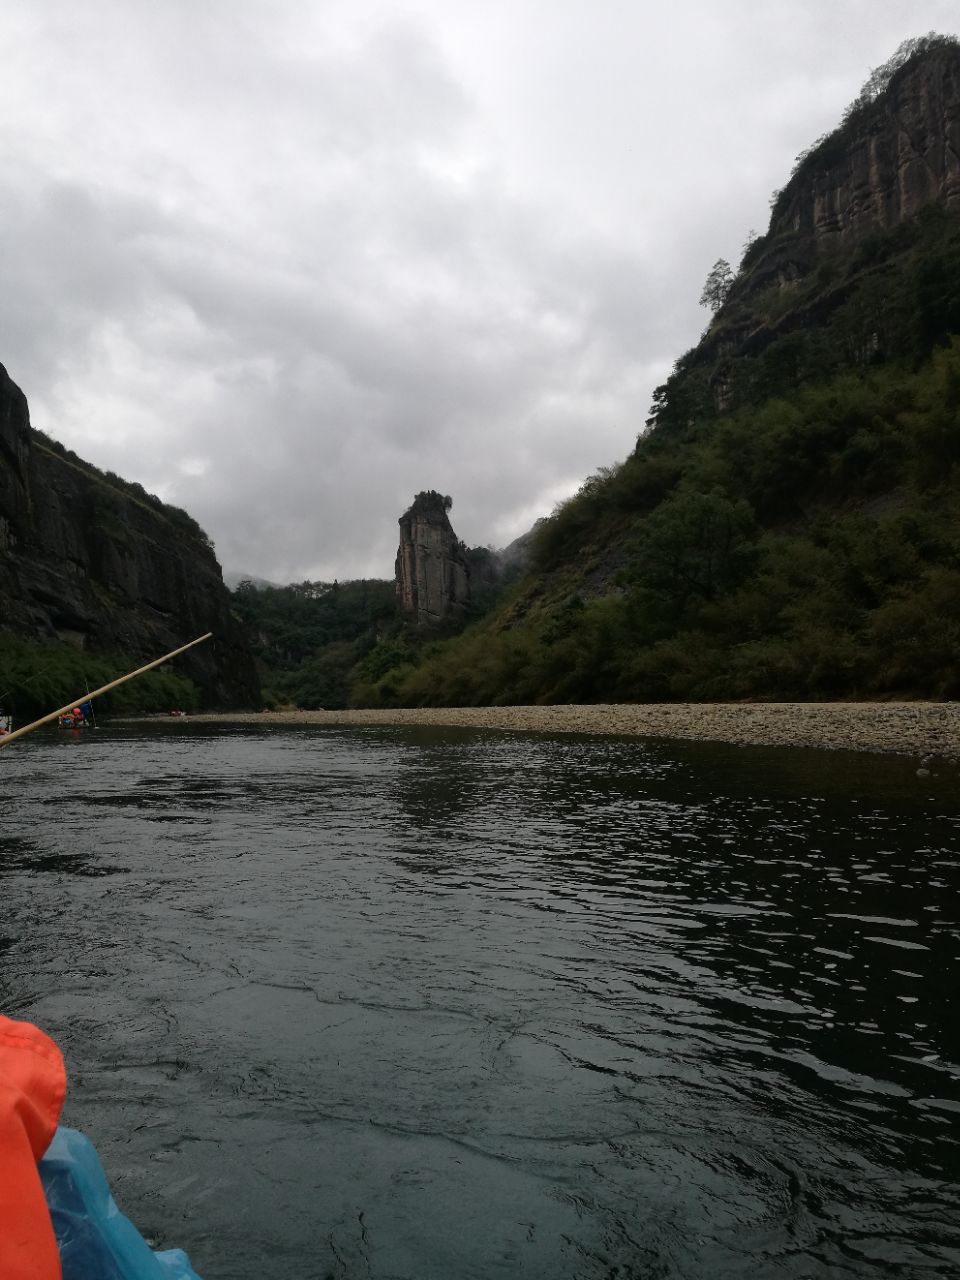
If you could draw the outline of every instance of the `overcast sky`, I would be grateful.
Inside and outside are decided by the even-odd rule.
[[[0,360],[28,396],[33,423],[82,455],[188,510],[214,539],[222,566],[275,580],[392,575],[399,514],[423,487],[452,494],[454,528],[471,544],[505,545],[600,466],[624,459],[634,445],[655,387],[705,327],[699,291],[718,256],[736,261],[749,230],[766,230],[770,192],[784,183],[796,153],[834,125],[867,76],[908,36],[960,30],[955,0],[363,0],[0,0],[0,208]]]

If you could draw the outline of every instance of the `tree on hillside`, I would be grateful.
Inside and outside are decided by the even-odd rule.
[[[722,258],[717,260],[707,277],[700,299],[700,305],[707,306],[715,313],[719,310],[727,298],[735,276],[729,263]]]

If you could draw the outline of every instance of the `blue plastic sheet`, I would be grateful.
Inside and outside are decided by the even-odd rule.
[[[200,1280],[181,1249],[154,1253],[135,1227],[118,1209],[111,1195],[99,1158],[93,1145],[78,1131],[60,1126],[39,1168],[59,1247],[64,1280]]]

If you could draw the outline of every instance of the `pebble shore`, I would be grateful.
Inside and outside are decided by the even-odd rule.
[[[960,703],[889,703],[635,704],[436,708],[330,711],[274,711],[196,715],[190,721],[329,727],[336,726],[445,726],[545,733],[579,733],[720,741],[734,744],[773,745],[895,753],[960,761]]]

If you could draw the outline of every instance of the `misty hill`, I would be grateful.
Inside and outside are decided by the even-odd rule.
[[[166,708],[172,703],[233,707],[259,704],[259,686],[245,636],[233,616],[212,545],[193,518],[114,475],[102,473],[30,425],[26,398],[0,365],[0,663],[17,714],[49,711],[79,693],[212,630],[215,638],[177,660],[178,677],[151,674],[111,695],[115,709]]]
[[[223,584],[231,591],[235,590],[241,583],[249,583],[258,588],[273,588],[282,584],[245,572],[233,570],[223,570]]]
[[[935,36],[909,43],[872,76],[836,131],[812,144],[774,199],[767,233],[748,245],[737,270],[719,260],[703,295],[716,312],[700,344],[680,358],[656,396],[645,430],[628,462],[593,475],[530,539],[531,571],[490,616],[412,666],[408,658],[357,692],[366,700],[399,704],[624,700],[960,695],[960,76],[960,44]]]

